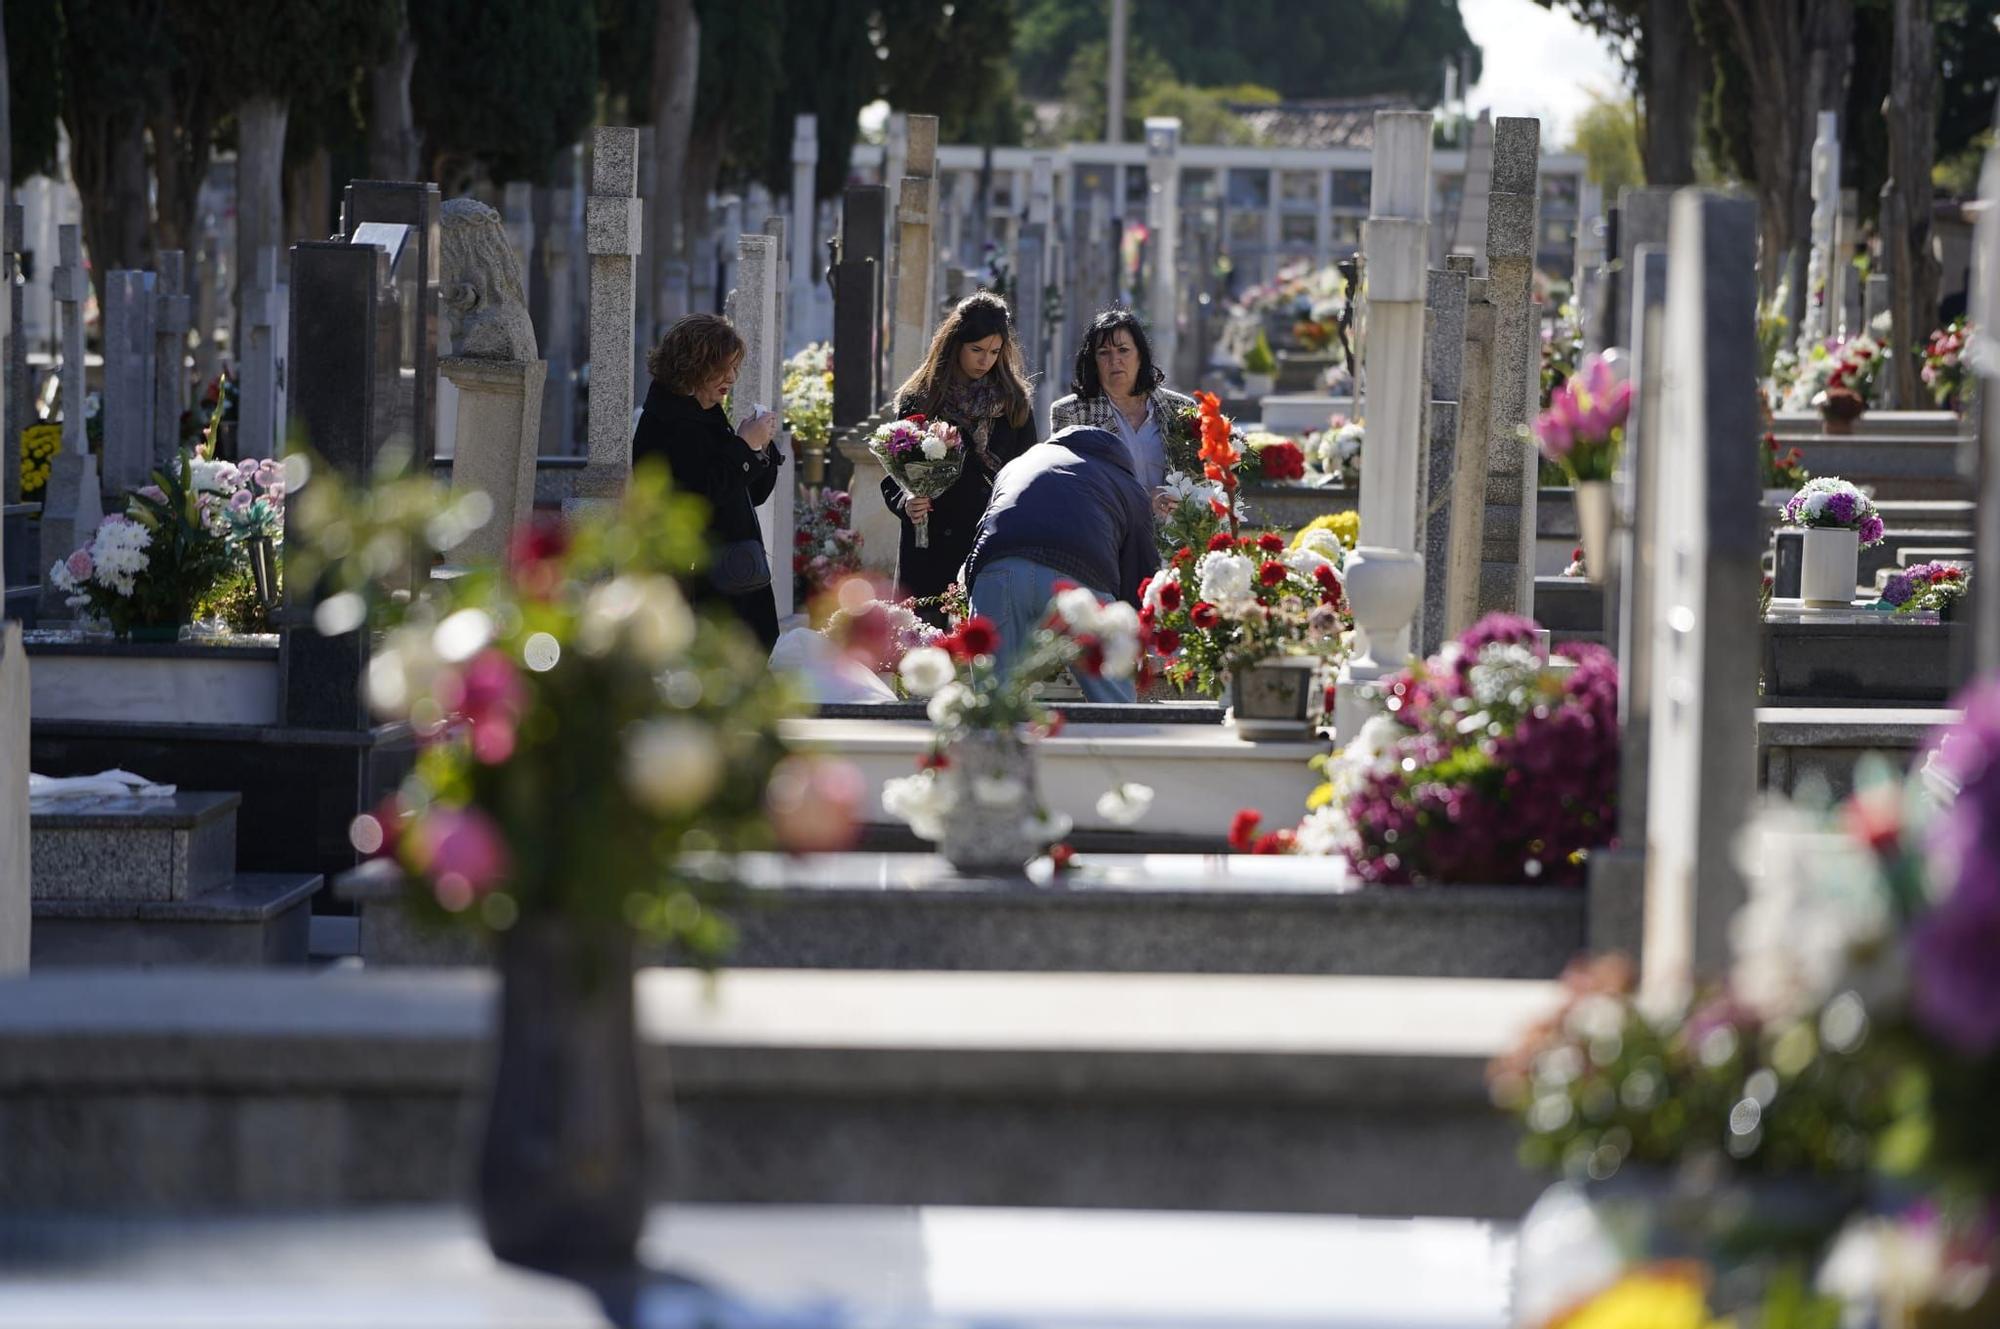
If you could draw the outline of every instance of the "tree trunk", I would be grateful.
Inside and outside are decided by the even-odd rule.
[[[191,255],[197,245],[199,214],[199,191],[208,165],[211,126],[205,111],[175,105],[171,83],[163,75],[155,81],[153,94],[149,99],[147,122],[153,146],[154,200],[154,251],[178,250]]]
[[[325,239],[335,226],[332,215],[332,169],[330,151],[321,145],[310,154],[287,169],[285,195],[285,242],[303,239]]]
[[[1889,178],[1882,191],[1883,246],[1888,260],[1892,317],[1890,352],[1896,404],[1905,409],[1926,405],[1916,358],[1936,319],[1939,266],[1932,252],[1933,187],[1931,178],[1937,110],[1938,75],[1931,0],[1894,0],[1894,35],[1891,94],[1886,111],[1889,135]]]
[[[1813,203],[1811,162],[1819,112],[1844,110],[1852,49],[1854,21],[1853,0],[1816,0],[1807,7],[1801,26],[1804,56],[1804,95],[1798,103],[1788,108],[1797,125],[1798,162],[1791,179],[1790,210],[1795,270],[1790,289],[1792,328],[1802,327],[1811,292],[1806,289]],[[1842,155],[1845,156],[1847,126],[1840,125]]]
[[[238,133],[236,242],[235,259],[235,326],[237,333],[231,344],[240,356],[242,343],[242,295],[255,279],[258,252],[265,247],[284,248],[283,169],[288,103],[274,97],[258,96],[241,103],[236,110]]]
[[[419,137],[414,126],[410,89],[417,53],[405,9],[400,17],[397,42],[389,58],[369,71],[368,153],[370,174],[378,180],[415,180],[419,164]]]
[[[1645,132],[1642,154],[1647,185],[1657,187],[1677,187],[1695,184],[1694,160],[1697,113],[1704,81],[1695,74],[1701,66],[1692,9],[1686,0],[1649,0],[1643,31],[1646,67],[1644,76]]]
[[[660,197],[654,200],[647,222],[648,269],[653,297],[652,306],[661,322],[685,312],[686,293],[671,299],[667,280],[670,262],[688,263],[690,233],[683,205],[695,108],[700,28],[692,0],[661,0],[655,19],[650,117],[654,130],[654,182]]]
[[[1751,113],[1749,130],[1762,237],[1760,272],[1761,296],[1770,297],[1784,279],[1790,282],[1790,315],[1796,328],[1803,307],[1801,239],[1809,229],[1810,199],[1809,167],[1813,114],[1817,106],[1806,58],[1805,23],[1798,0],[1720,0],[1719,39],[1724,42],[1746,76]],[[1806,202],[1803,212],[1797,203],[1803,188]],[[1851,4],[1851,0],[1830,0],[1838,4]]]
[[[681,204],[682,238],[691,266],[691,290],[709,289],[713,308],[697,308],[695,312],[719,312],[728,292],[717,288],[715,257],[709,245],[709,199],[719,172],[723,139],[723,127],[720,123],[691,134],[683,176]]]
[[[10,90],[5,35],[4,13],[0,13],[0,194],[10,193],[12,180],[11,145]]]
[[[78,110],[66,117],[71,139],[71,170],[82,204],[83,237],[92,282],[101,304],[107,272],[117,269],[146,267],[149,256],[149,201],[143,118],[135,107],[100,115]]]

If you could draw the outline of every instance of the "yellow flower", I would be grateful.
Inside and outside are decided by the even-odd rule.
[[[1359,514],[1351,510],[1319,516],[1293,536],[1292,545],[1294,549],[1301,547],[1309,533],[1320,530],[1331,531],[1347,549],[1353,549],[1357,543],[1360,526]]]
[[[1330,804],[1333,798],[1333,785],[1329,782],[1318,785],[1308,796],[1305,804],[1308,811],[1317,810]]]
[[[1706,1309],[1705,1280],[1698,1265],[1672,1264],[1633,1271],[1584,1304],[1551,1320],[1545,1329],[1724,1329],[1728,1322],[1712,1320]]]

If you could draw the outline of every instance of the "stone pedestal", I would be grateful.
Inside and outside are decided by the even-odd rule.
[[[0,622],[0,975],[23,972],[28,968],[31,921],[30,833],[27,788],[29,769],[29,669],[18,622]]]
[[[533,515],[538,433],[547,363],[446,357],[439,360],[440,373],[457,391],[457,427],[452,466],[452,491],[483,490],[493,502],[493,515],[486,525],[467,538],[454,553],[454,562],[503,561],[511,532]]]

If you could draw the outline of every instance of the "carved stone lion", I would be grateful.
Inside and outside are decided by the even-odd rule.
[[[496,211],[470,196],[447,200],[441,207],[441,301],[448,320],[453,354],[466,358],[532,362],[540,357],[515,254]]]

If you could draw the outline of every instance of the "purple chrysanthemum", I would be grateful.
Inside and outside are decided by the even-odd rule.
[[[1881,541],[1885,533],[1885,524],[1880,516],[1871,513],[1862,519],[1859,529],[1859,538],[1861,545],[1865,547],[1875,545]]]
[[[1890,575],[1886,580],[1882,594],[1883,601],[1898,608],[1908,602],[1914,592],[1914,588],[1911,576],[1905,573],[1899,572]]]
[[[1919,924],[1913,938],[1913,1006],[1920,1022],[1944,1042],[1969,1055],[1982,1056],[2000,1046],[2000,909],[2000,679],[1989,679],[1963,698],[1964,719],[1942,739],[1937,766],[1961,786],[1959,794],[1935,827],[1928,849],[1930,872],[1946,891],[1939,904]]]
[[[1859,507],[1855,494],[1845,490],[1837,490],[1827,495],[1824,507],[1825,516],[1835,523],[1844,526],[1854,522],[1858,514]]]

